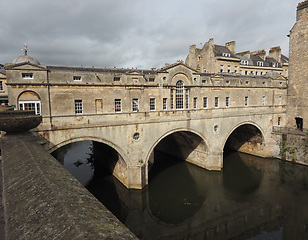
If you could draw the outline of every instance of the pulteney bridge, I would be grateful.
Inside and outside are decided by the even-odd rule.
[[[278,157],[279,147],[272,133],[273,126],[282,126],[285,122],[285,106],[287,81],[284,77],[246,76],[231,74],[226,75],[201,73],[188,67],[181,62],[158,70],[143,70],[42,66],[37,61],[21,61],[6,65],[10,104],[22,109],[33,109],[43,116],[43,122],[36,131],[47,140],[46,148],[51,152],[67,144],[77,141],[90,140],[102,143],[113,149],[117,159],[106,164],[117,178],[127,187],[140,189],[148,184],[148,171],[154,160],[154,149],[159,150],[183,159],[208,170],[221,170],[223,166],[223,154],[225,147],[264,157]]]

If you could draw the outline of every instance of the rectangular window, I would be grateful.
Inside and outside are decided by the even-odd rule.
[[[155,98],[150,98],[150,111],[155,111],[156,106],[155,105]]]
[[[208,106],[208,98],[207,97],[203,97],[203,108],[205,108],[205,110]]]
[[[132,111],[134,112],[138,112],[139,110],[139,99],[132,99]]]
[[[228,73],[231,73],[231,67],[232,66],[228,65]]]
[[[194,103],[193,103],[194,105],[194,109],[198,108],[197,107],[197,97],[194,97]]]
[[[277,123],[279,127],[281,124],[281,117],[278,117],[278,122]]]
[[[220,71],[221,73],[224,72],[224,66],[222,65],[220,65]]]
[[[258,61],[257,64],[257,66],[263,66],[263,62],[262,61]]]
[[[226,107],[228,108],[230,105],[230,97],[226,97]]]
[[[115,103],[114,107],[115,105],[115,112],[121,112],[122,111],[121,100],[122,99],[115,99],[114,103]]]
[[[163,98],[163,110],[167,110],[167,98]]]
[[[189,89],[186,89],[185,97],[186,109],[190,108],[189,107]]]
[[[175,90],[171,89],[170,94],[170,103],[171,109],[174,109],[174,104],[173,101],[174,103],[173,97],[174,99],[174,91]]]
[[[4,90],[3,85],[3,81],[0,81],[0,91],[3,91]]]
[[[19,101],[19,110],[30,110],[35,111],[36,116],[41,114],[41,110],[40,101]]]
[[[205,84],[206,84],[206,80],[204,79],[202,79],[202,83]]]
[[[265,104],[265,96],[262,96],[262,106],[266,105]]]
[[[25,79],[33,79],[33,73],[22,73],[22,78]]]
[[[288,75],[288,71],[286,69],[285,71],[285,77],[289,76]]]
[[[245,107],[249,106],[248,105],[248,96],[245,96]]]
[[[114,77],[114,81],[120,81],[120,77]]]
[[[283,97],[279,96],[279,103],[277,104],[281,105],[282,103],[282,98]]]
[[[82,81],[81,76],[73,76],[73,80],[76,81]]]
[[[83,112],[83,107],[82,100],[75,100],[75,114],[82,114]]]
[[[149,78],[149,82],[154,82],[155,80],[155,78],[151,77]]]
[[[215,97],[215,108],[218,108],[219,106],[219,97]]]

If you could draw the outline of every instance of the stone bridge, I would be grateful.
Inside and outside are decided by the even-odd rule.
[[[270,157],[277,156],[279,151],[276,140],[272,135],[272,123],[273,115],[285,112],[282,105],[280,108],[249,108],[238,108],[219,110],[209,110],[203,111],[197,110],[167,111],[127,114],[111,114],[99,116],[95,115],[52,117],[53,127],[50,129],[40,129],[39,134],[49,141],[45,147],[51,152],[67,144],[78,141],[90,140],[106,144],[117,152],[116,162],[109,163],[110,170],[126,187],[140,189],[148,184],[148,171],[154,160],[154,148],[183,159],[193,164],[209,170],[221,170],[223,166],[223,154],[225,147],[263,157]]]

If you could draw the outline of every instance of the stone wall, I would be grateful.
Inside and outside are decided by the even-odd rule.
[[[27,134],[5,135],[0,140],[0,144],[2,157],[3,189],[3,198],[5,217],[5,231],[7,240],[28,239],[120,239],[138,239],[114,216],[91,194],[71,175],[64,169],[62,165],[43,149],[36,141],[37,139],[29,133]]]

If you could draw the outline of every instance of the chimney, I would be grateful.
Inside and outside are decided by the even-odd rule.
[[[236,42],[234,41],[232,41],[225,44],[225,46],[230,50],[233,55],[235,55],[236,51]]]
[[[262,58],[264,61],[266,58],[266,52],[263,48],[263,50],[256,51],[251,53],[251,55],[258,56]]]
[[[281,50],[280,46],[276,46],[278,47],[272,47],[269,52],[269,57],[272,58],[281,63]]]
[[[297,21],[303,18],[305,16],[302,16],[307,14],[307,11],[303,11],[303,9],[308,8],[308,0],[298,3],[297,10]]]

